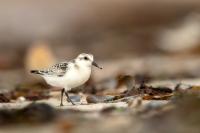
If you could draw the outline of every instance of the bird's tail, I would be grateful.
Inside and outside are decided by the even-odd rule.
[[[39,74],[43,74],[38,70],[31,70],[30,73]]]

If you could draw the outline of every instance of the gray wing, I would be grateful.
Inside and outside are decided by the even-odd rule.
[[[56,76],[60,77],[64,76],[68,69],[68,64],[70,63],[66,62],[60,62],[62,63],[58,63],[47,69],[41,70],[32,70],[31,73],[40,74],[40,75],[49,76]]]

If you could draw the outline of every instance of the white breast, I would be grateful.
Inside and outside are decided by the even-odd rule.
[[[91,74],[91,68],[89,67],[72,67],[72,69],[66,73],[66,76],[65,74],[64,78],[66,81],[66,86],[70,88],[74,88],[79,86],[85,83],[89,78]]]

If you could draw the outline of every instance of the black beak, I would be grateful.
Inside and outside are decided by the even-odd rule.
[[[102,69],[102,67],[98,66],[98,64],[97,63],[93,61],[92,64],[94,66],[100,69]]]

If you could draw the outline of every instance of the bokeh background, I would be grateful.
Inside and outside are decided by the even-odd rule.
[[[124,132],[155,133],[166,132],[186,132],[199,133],[199,125],[200,121],[199,112],[200,108],[199,104],[200,76],[200,1],[196,0],[0,0],[0,117],[0,124],[1,128],[0,133],[3,128],[10,133],[17,132],[69,132],[73,129],[78,133],[109,132],[113,133]],[[79,53],[90,53],[94,55],[96,62],[103,67],[103,71],[94,68],[91,78],[83,87],[70,92],[70,96],[78,102],[85,100],[86,105],[81,105],[73,106],[65,101],[65,106],[62,108],[58,106],[60,102],[60,93],[45,84],[44,80],[37,75],[30,74],[30,69],[42,69],[48,67],[57,62],[71,59],[76,57]],[[13,128],[1,126],[10,124]],[[36,124],[36,126],[26,126],[26,124]],[[105,98],[112,98],[110,101]],[[88,100],[87,97],[94,98]],[[37,104],[43,101],[43,104]],[[50,122],[50,124],[42,125]]]
[[[0,63],[1,85],[8,79],[16,84],[21,82],[32,76],[28,75],[29,69],[38,69],[47,67],[56,62],[74,58],[80,53],[84,52],[94,54],[96,60],[102,64],[104,68],[104,73],[97,71],[94,72],[95,78],[100,80],[113,75],[118,75],[115,73],[126,73],[134,75],[142,73],[146,73],[152,75],[163,75],[160,77],[184,77],[198,77],[200,74],[198,70],[200,66],[199,60],[200,48],[200,17],[199,12],[200,2],[193,0],[164,0],[160,1],[154,0],[97,0],[87,0],[83,1],[79,0],[73,1],[65,0],[41,0],[37,1],[31,0],[0,0]],[[1,87],[3,88],[11,88],[10,87]]]

